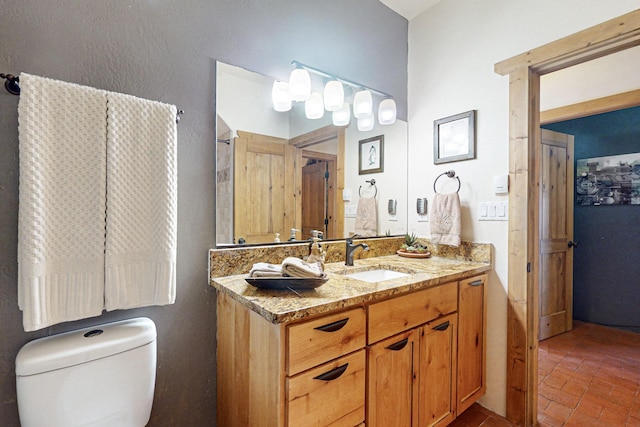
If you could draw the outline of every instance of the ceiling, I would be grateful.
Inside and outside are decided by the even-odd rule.
[[[441,0],[379,0],[385,5],[408,20],[410,20],[424,11],[438,3]]]

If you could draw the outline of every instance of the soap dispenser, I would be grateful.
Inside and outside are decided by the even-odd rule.
[[[324,272],[325,252],[319,243],[319,237],[313,237],[313,241],[310,248],[310,254],[307,259],[307,263],[316,263],[316,262],[320,263],[321,268]]]

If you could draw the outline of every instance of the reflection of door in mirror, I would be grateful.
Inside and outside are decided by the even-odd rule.
[[[234,146],[234,179],[236,191],[234,191],[234,240],[239,243],[242,239],[247,243],[273,242],[276,232],[285,237],[290,229],[295,227],[295,147],[289,145],[287,140],[253,133],[239,131]]]
[[[316,153],[307,159],[306,165],[302,168],[302,239],[312,237],[313,230],[321,231],[325,238],[339,238],[344,237],[336,234],[336,228],[333,220],[336,215],[334,211],[335,202],[334,198],[336,174],[336,156],[326,155]]]

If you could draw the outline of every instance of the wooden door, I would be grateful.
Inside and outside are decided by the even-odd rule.
[[[539,316],[539,341],[572,329],[572,312],[573,294],[572,290],[573,268],[573,256],[571,247],[573,238],[573,189],[574,181],[573,136],[543,129],[541,133],[540,190],[540,225]]]
[[[413,426],[426,427],[447,425],[456,417],[456,388],[457,328],[457,312],[431,322],[420,329],[418,373],[417,408],[417,422]]]
[[[307,239],[312,237],[312,230],[322,231],[328,239],[325,221],[328,214],[328,163],[323,161],[318,161],[303,167],[302,172],[302,239]]]
[[[458,344],[457,387],[457,414],[461,414],[484,394],[486,390],[486,310],[487,274],[460,281],[459,285],[458,312]]]
[[[413,361],[418,337],[417,329],[413,329],[382,341],[368,348],[368,397],[366,427],[387,427],[391,426],[412,427],[412,401],[414,382]]]
[[[273,242],[276,233],[280,233],[281,238],[288,236],[290,229],[294,227],[296,195],[293,187],[295,183],[295,148],[288,145],[288,140],[244,132],[239,132],[234,142],[234,224],[234,241],[238,244],[240,239],[244,239],[246,243]]]

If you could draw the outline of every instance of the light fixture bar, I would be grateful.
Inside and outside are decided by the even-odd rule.
[[[368,86],[339,77],[328,73],[313,67],[308,66],[297,61],[293,60],[291,64],[296,67],[298,67],[314,73],[323,77],[337,80],[352,87],[359,88],[363,88],[368,90],[379,95],[386,97],[393,98],[390,94],[377,90]]]

